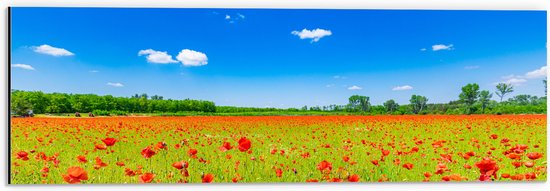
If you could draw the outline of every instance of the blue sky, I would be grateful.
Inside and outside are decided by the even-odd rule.
[[[478,83],[482,89],[493,91],[495,83],[506,82],[514,84],[516,90],[513,94],[545,95],[541,80],[546,78],[546,11],[442,11],[350,10],[283,10],[261,9],[192,9],[90,8],[12,8],[11,89],[51,92],[108,94],[127,97],[137,93],[157,94],[172,99],[195,99],[212,100],[218,105],[224,105],[286,108],[317,105],[346,104],[348,96],[356,94],[370,96],[373,104],[380,104],[386,100],[393,99],[402,104],[406,104],[412,94],[424,95],[432,102],[440,103],[458,99],[460,87],[469,83]]]

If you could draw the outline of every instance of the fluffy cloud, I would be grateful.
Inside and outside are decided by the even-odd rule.
[[[311,43],[312,42],[317,42],[322,38],[326,36],[331,36],[332,34],[333,33],[329,30],[321,29],[318,28],[313,30],[304,29],[301,31],[292,31],[291,34],[295,35],[300,37],[300,39],[312,39]]]
[[[24,69],[27,70],[35,70],[32,66],[25,64],[12,64],[11,67]]]
[[[147,49],[145,50],[141,50],[138,52],[138,56],[147,55],[146,58],[149,63],[164,64],[176,63],[179,61],[173,60],[171,55],[167,54],[167,52],[158,51],[151,49]]]
[[[446,45],[442,44],[435,44],[437,45],[433,45],[432,48],[433,51],[446,50],[452,50],[453,48],[453,44]]]
[[[108,86],[119,87],[124,87],[124,85],[120,83],[116,82],[117,83],[109,82],[107,84]]]
[[[361,90],[362,88],[358,86],[354,85],[349,87],[348,86],[348,90]]]
[[[411,90],[413,89],[413,87],[408,85],[403,85],[405,86],[397,86],[391,89],[394,91],[398,91]]]
[[[75,54],[63,48],[61,48],[53,47],[49,45],[44,44],[44,45],[37,46],[33,47],[32,48],[33,51],[39,53],[49,55],[58,57],[63,56],[72,56]]]
[[[542,66],[541,68],[525,73],[525,75],[512,75],[504,76],[502,77],[503,81],[498,82],[494,84],[503,83],[510,84],[512,85],[519,86],[525,83],[530,79],[546,78],[547,74],[547,66]]]
[[[536,70],[528,72],[525,75],[525,77],[529,79],[540,78],[546,77],[547,75],[547,66],[544,66]]]
[[[513,78],[506,79],[503,81],[501,81],[501,83],[510,84],[516,86],[522,85],[524,83],[528,81],[526,79],[513,77]]]
[[[225,19],[228,20],[232,19],[231,18],[231,16],[229,15],[225,15]]]
[[[185,49],[181,51],[176,58],[179,61],[185,66],[200,66],[207,65],[208,61],[206,54],[197,51],[186,49]]]

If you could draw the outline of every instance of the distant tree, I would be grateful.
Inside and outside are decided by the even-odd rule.
[[[420,113],[422,110],[426,108],[428,99],[424,96],[416,95],[412,95],[410,101],[413,113],[416,114]]]
[[[513,88],[514,87],[510,84],[502,83],[500,83],[496,85],[497,91],[495,92],[500,98],[500,102],[502,102],[502,100],[505,95],[514,91]]]
[[[545,79],[544,78],[543,82],[545,90],[545,96],[547,96],[547,80]]]
[[[480,93],[479,90],[479,85],[475,83],[471,84],[467,84],[467,85],[462,87],[462,91],[460,95],[459,96],[460,100],[466,107],[466,114],[471,114],[472,112],[473,105],[476,101],[478,98]]]
[[[387,112],[393,113],[395,111],[399,109],[399,105],[392,99],[390,99],[383,103],[384,107],[385,107]]]
[[[25,115],[29,113],[29,112],[32,108],[32,104],[23,97],[19,96],[13,96],[11,97],[10,110],[13,112],[17,115]]]
[[[369,110],[370,104],[369,100],[370,98],[366,96],[354,95],[353,95],[349,97],[349,104],[351,108],[355,111],[361,111],[365,112]]]
[[[481,105],[482,112],[483,114],[485,109],[489,103],[491,98],[492,98],[492,94],[488,91],[486,90],[484,90],[480,92],[479,103],[480,101]]]

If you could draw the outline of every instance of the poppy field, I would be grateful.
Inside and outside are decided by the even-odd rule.
[[[304,116],[218,117],[214,116],[174,117],[108,117],[86,118],[12,118],[10,132],[11,150],[10,179],[12,184],[93,184],[180,183],[329,182],[409,182],[474,181],[545,181],[547,177],[546,146],[546,115],[427,115],[421,116],[403,115],[399,116]]]

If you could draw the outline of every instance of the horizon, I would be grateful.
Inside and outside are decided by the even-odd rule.
[[[291,108],[306,106],[344,105],[352,94],[370,96],[372,105],[380,105],[391,98],[400,104],[407,104],[412,94],[427,96],[429,103],[446,103],[458,99],[461,87],[469,83],[478,83],[481,89],[494,93],[496,83],[503,82],[513,84],[515,91],[505,99],[520,94],[544,96],[542,80],[546,78],[546,11],[433,11],[377,10],[201,9],[123,8],[110,9],[92,8],[32,8],[12,7],[11,26],[11,88],[20,90],[80,94],[112,95],[118,97],[129,97],[135,94],[161,95],[166,99],[192,99],[212,101],[221,106]]]

